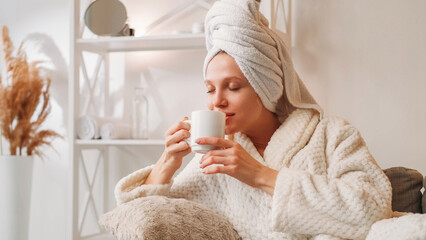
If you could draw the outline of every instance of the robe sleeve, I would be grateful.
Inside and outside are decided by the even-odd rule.
[[[325,173],[312,174],[307,170],[284,168],[280,170],[276,180],[272,206],[272,224],[275,231],[298,234],[297,233],[312,235],[328,235],[340,238],[359,239],[364,239],[373,223],[391,215],[391,185],[385,174],[376,163],[359,133],[353,126],[341,121],[329,121],[320,135],[313,136],[311,141],[321,141],[316,143],[317,149],[315,154],[304,155],[305,158],[323,158]]]
[[[170,188],[173,183],[173,178],[169,184],[148,185],[144,184],[147,178],[153,169],[154,165],[153,165],[140,169],[128,175],[123,178],[116,184],[114,192],[117,204],[118,205],[125,203],[137,198],[147,196],[156,195],[160,195],[167,196],[169,192]]]
[[[209,189],[205,183],[205,180],[199,167],[199,160],[201,156],[197,154],[177,176],[171,180],[171,182],[167,184],[153,184],[148,185],[144,184],[147,178],[153,169],[154,165],[149,166],[136,171],[124,177],[116,184],[114,192],[117,204],[118,205],[128,202],[134,199],[147,196],[158,195],[176,198],[184,198],[190,200],[196,198],[201,194]]]

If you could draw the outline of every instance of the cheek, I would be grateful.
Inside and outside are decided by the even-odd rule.
[[[240,103],[241,109],[243,109],[245,113],[246,114],[251,116],[252,117],[258,116],[262,111],[263,107],[263,105],[259,97],[255,94],[250,94],[243,99],[241,99],[239,103]]]
[[[259,97],[256,96],[256,102],[253,104],[255,104],[253,108],[253,113],[252,111],[253,116],[257,116],[260,117],[260,116],[263,112],[264,107],[262,102]]]
[[[213,110],[214,109],[214,105],[211,98],[209,97],[207,97],[207,106],[209,110]]]
[[[264,107],[262,102],[260,98],[256,95],[258,109],[263,109],[263,107]]]

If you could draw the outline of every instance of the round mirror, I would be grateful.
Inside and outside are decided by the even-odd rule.
[[[90,4],[86,10],[84,17],[85,23],[88,28],[96,35],[106,35],[108,36],[121,35],[120,32],[125,28],[127,19],[127,14],[124,4],[117,0],[96,0]]]

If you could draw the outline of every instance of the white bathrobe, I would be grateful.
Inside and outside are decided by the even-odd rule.
[[[141,169],[121,179],[115,188],[116,203],[121,204],[136,198],[152,195],[163,195],[176,198],[185,198],[205,205],[228,218],[243,239],[340,239],[344,238],[355,239],[365,239],[372,224],[377,221],[391,216],[391,186],[386,176],[372,157],[363,139],[357,130],[345,121],[336,117],[326,117],[320,121],[317,111],[306,109],[297,109],[286,119],[273,135],[262,157],[247,136],[241,133],[236,133],[233,139],[262,164],[279,171],[273,197],[261,190],[249,186],[225,174],[204,175],[199,167],[199,161],[202,155],[197,154],[181,173],[169,184],[159,185],[143,185],[153,166]]]

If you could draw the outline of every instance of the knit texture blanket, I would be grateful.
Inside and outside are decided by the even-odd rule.
[[[421,214],[405,213],[403,214],[399,214],[389,219],[385,219],[374,223],[370,230],[366,240],[426,240],[426,214]]]
[[[298,109],[293,111],[272,136],[262,158],[247,135],[236,133],[233,139],[262,164],[279,171],[273,196],[269,195],[261,190],[249,186],[225,174],[204,175],[199,167],[199,161],[202,155],[196,155],[183,171],[168,184],[160,185],[143,185],[153,166],[143,168],[121,179],[116,186],[115,194],[118,205],[136,198],[153,195],[162,195],[175,198],[184,198],[204,205],[226,217],[233,225],[243,239],[356,239],[365,239],[372,224],[377,221],[391,216],[391,186],[386,176],[376,163],[359,132],[352,126],[339,117],[327,117],[320,120],[317,111],[306,109]]]

